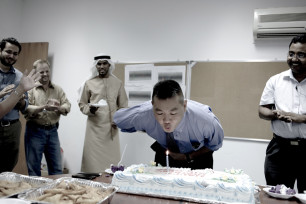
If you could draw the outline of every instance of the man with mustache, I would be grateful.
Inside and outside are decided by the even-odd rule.
[[[44,153],[48,168],[48,174],[51,175],[62,174],[62,163],[60,143],[58,131],[60,116],[62,115],[66,116],[70,111],[71,105],[65,93],[61,87],[51,81],[50,76],[51,76],[50,63],[46,60],[40,59],[33,62],[33,67],[36,72],[40,74],[41,78],[40,80],[41,86],[32,89],[28,92],[29,104],[25,112],[25,117],[27,121],[25,133],[25,140],[24,144],[25,146],[28,174],[32,176],[41,176],[41,162]]]
[[[156,152],[155,157],[156,164],[160,164],[165,167],[167,163],[166,156],[166,152],[168,149],[169,157],[169,167],[181,167],[195,169],[213,168],[213,152],[219,149],[222,145],[224,134],[223,130],[219,121],[208,106],[191,100],[186,100],[179,84],[173,80],[165,80],[157,83],[153,88],[152,101],[148,101],[130,108],[124,108],[117,111],[114,116],[114,121],[119,128],[123,131],[129,132],[142,131],[146,132],[149,136],[157,141],[150,147]]]
[[[22,96],[19,101],[13,109],[0,119],[0,172],[8,171],[12,171],[16,164],[17,164],[19,152],[19,148],[21,128],[21,124],[19,120],[19,111],[23,112],[26,108],[28,104],[28,100],[23,93],[18,93]],[[14,88],[18,86],[23,74],[13,66],[17,61],[19,55],[21,51],[21,46],[19,42],[14,38],[4,38],[0,43],[0,92],[8,86],[14,84]],[[0,101],[3,101],[10,96],[9,95],[10,91],[3,93],[7,93],[1,96]]]
[[[110,165],[118,163],[120,159],[120,147],[118,130],[113,121],[113,115],[119,108],[127,107],[128,101],[123,82],[111,73],[115,70],[115,65],[111,58],[111,56],[103,53],[99,53],[94,57],[91,69],[91,75],[89,79],[84,82],[79,90],[79,98],[78,103],[80,110],[83,114],[88,116],[87,118],[86,133],[84,144],[81,171],[84,172],[100,172],[110,167]]]
[[[270,120],[272,125],[273,137],[268,146],[266,151],[265,166],[265,175],[267,184],[272,185],[283,184],[292,189],[296,180],[299,193],[303,193],[306,188],[306,164],[305,160],[306,154],[306,82],[306,34],[293,37],[289,45],[289,51],[287,57],[287,63],[290,69],[271,77],[267,82],[262,94],[259,107],[259,117],[266,120]]]

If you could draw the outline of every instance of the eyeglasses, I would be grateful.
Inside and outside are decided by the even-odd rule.
[[[295,53],[293,52],[289,52],[288,55],[288,57],[292,58],[296,57],[294,58],[301,59],[305,59],[306,57],[306,53],[302,52]]]

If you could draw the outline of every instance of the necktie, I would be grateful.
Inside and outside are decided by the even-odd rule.
[[[180,152],[178,147],[176,143],[174,138],[173,133],[166,133],[166,136],[167,146],[170,151],[179,153]]]

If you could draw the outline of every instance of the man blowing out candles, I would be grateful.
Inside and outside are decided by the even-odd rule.
[[[177,82],[173,80],[166,80],[156,83],[153,89],[152,101],[148,101],[130,108],[119,109],[114,116],[114,121],[119,128],[124,132],[129,132],[144,131],[151,137],[157,141],[150,146],[156,152],[155,157],[156,166],[158,163],[166,167],[166,151],[169,150],[169,163],[170,167],[181,167],[195,169],[213,168],[213,152],[219,149],[222,145],[224,134],[222,127],[218,119],[212,112],[209,106],[190,100],[185,100],[181,88]]]

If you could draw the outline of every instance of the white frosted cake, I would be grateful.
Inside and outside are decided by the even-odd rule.
[[[119,171],[115,172],[112,181],[113,185],[119,186],[119,192],[136,194],[140,194],[186,200],[191,201],[210,203],[255,203],[254,194],[254,185],[249,176],[243,173],[243,171],[231,169],[223,172],[210,169],[200,170],[192,170],[184,168],[176,168],[156,167],[143,164],[129,166],[123,171]]]

